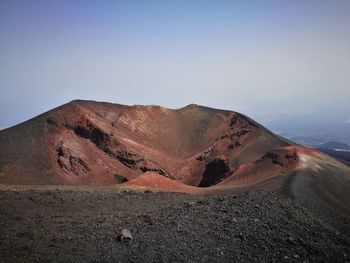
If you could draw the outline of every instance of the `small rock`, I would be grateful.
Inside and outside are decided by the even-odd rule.
[[[294,239],[291,235],[290,237],[287,238],[289,239],[287,239],[289,243],[294,243]]]
[[[194,202],[187,202],[189,203],[185,203],[185,207],[192,207],[194,204]]]
[[[144,191],[144,193],[152,193],[152,191],[147,189],[147,190]]]
[[[126,229],[123,229],[119,235],[118,237],[118,241],[127,242],[129,242],[133,240],[133,238],[131,234],[130,230]]]

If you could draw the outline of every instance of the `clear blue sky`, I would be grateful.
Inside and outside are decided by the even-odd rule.
[[[350,117],[350,46],[350,1],[343,0],[240,1],[206,0],[140,1],[87,1],[32,1],[0,0],[0,127],[11,126],[73,99],[89,99],[128,104],[158,104],[173,108],[181,107],[190,103],[194,103],[244,112],[262,122],[283,116],[335,116],[345,123]]]

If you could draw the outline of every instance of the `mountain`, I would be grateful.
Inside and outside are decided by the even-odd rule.
[[[329,141],[331,142],[324,143],[319,146],[320,149],[336,150],[341,151],[350,151],[350,145],[341,142],[333,141]]]
[[[259,189],[270,190],[288,195],[303,204],[321,211],[327,206],[331,210],[345,216],[350,214],[349,202],[350,168],[344,164],[314,149],[303,147],[274,134],[247,116],[233,111],[220,110],[192,104],[179,109],[170,109],[157,106],[129,106],[102,102],[75,100],[45,113],[16,126],[0,131],[0,184],[25,185],[111,185],[134,189],[147,188],[155,190],[185,192],[194,194],[236,192],[248,189]]]
[[[232,175],[241,165],[253,163],[257,161],[262,162],[266,159],[275,159],[289,151],[281,149],[293,144],[274,135],[258,124],[244,115],[230,111],[218,110],[196,105],[189,105],[183,108],[174,110],[156,106],[132,106],[77,100],[47,112],[26,122],[0,132],[0,145],[1,149],[0,164],[1,173],[0,182],[10,184],[111,184],[123,182],[136,177],[148,171],[153,172],[188,185],[205,187],[215,184]]]
[[[308,146],[315,146],[317,147],[322,144],[333,141],[337,141],[350,144],[350,124],[346,121],[343,120],[347,118],[344,110],[344,112],[336,114],[330,112],[323,114],[316,113],[316,114],[307,113],[291,115],[287,115],[283,118],[269,118],[269,115],[257,118],[262,119],[265,126],[279,134],[300,144]]]
[[[335,141],[331,141],[331,142],[324,143],[317,147],[319,151],[323,152],[335,158],[349,166],[350,166],[350,145],[340,142]]]

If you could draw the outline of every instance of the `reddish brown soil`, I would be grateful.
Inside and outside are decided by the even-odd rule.
[[[135,186],[142,187],[147,187],[147,189],[151,189],[156,191],[175,192],[180,192],[194,194],[198,194],[202,192],[203,192],[201,188],[191,186],[183,184],[182,183],[165,177],[153,172],[147,172],[129,181],[124,184],[127,188]]]

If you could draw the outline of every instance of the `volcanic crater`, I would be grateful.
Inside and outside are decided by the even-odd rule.
[[[231,111],[219,110],[192,104],[179,109],[169,109],[158,106],[130,106],[90,101],[76,100],[41,115],[22,124],[1,132],[0,142],[4,150],[0,162],[0,168],[6,171],[6,175],[0,176],[0,183],[15,183],[19,181],[24,184],[71,184],[75,185],[123,183],[136,178],[143,173],[151,172],[190,186],[207,187],[225,182],[225,180],[244,180],[240,171],[249,165],[256,165],[267,160],[283,168],[297,164],[282,157],[290,150],[285,150],[291,143],[274,135],[257,123],[244,115]],[[14,150],[18,145],[24,151],[18,152]],[[46,163],[37,163],[38,158]],[[25,139],[22,134],[28,134]],[[33,173],[33,166],[37,168]],[[12,144],[6,144],[10,140]]]

